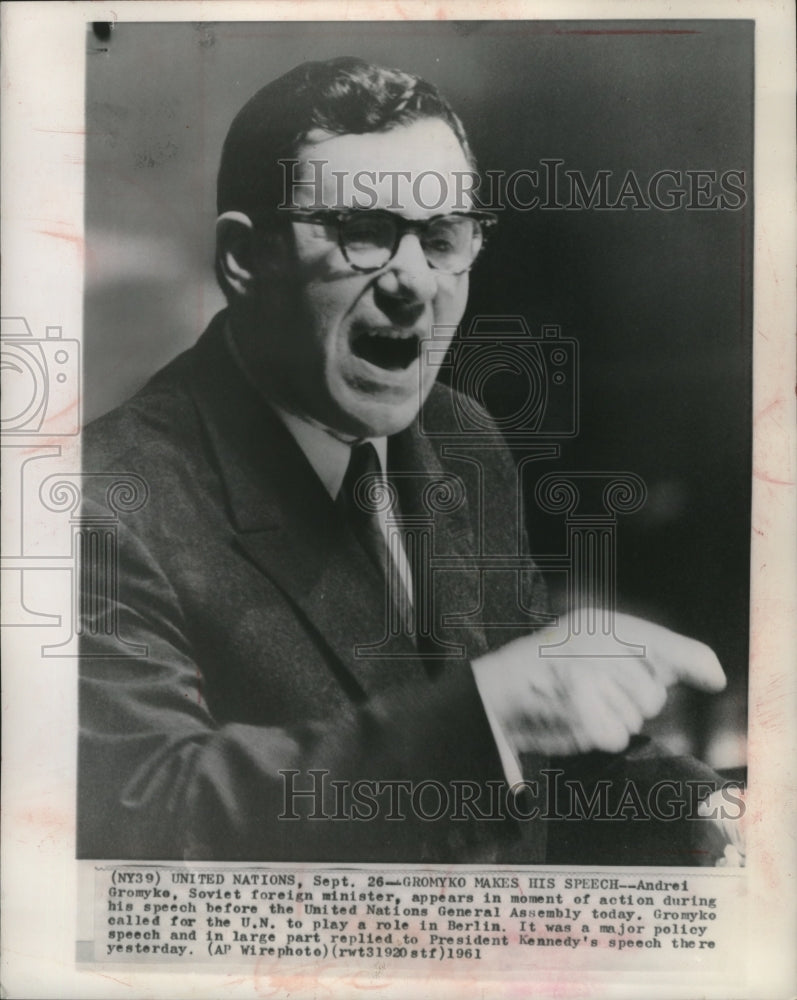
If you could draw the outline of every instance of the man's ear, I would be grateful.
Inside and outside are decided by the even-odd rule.
[[[254,279],[255,245],[255,233],[253,224],[246,214],[236,211],[228,211],[219,216],[216,223],[216,273],[227,294],[242,297],[248,297],[252,290]]]

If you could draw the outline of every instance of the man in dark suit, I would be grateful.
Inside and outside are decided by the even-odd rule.
[[[694,818],[696,801],[683,782],[715,782],[717,776],[694,760],[670,758],[634,735],[662,706],[667,685],[679,680],[718,691],[725,679],[713,653],[699,643],[627,617],[627,637],[645,649],[639,658],[545,657],[539,647],[556,636],[530,630],[547,622],[543,581],[529,561],[520,589],[512,575],[482,576],[468,559],[475,553],[518,553],[517,477],[504,447],[484,450],[477,465],[433,443],[458,431],[454,391],[435,383],[438,361],[422,364],[421,345],[434,328],[454,331],[465,309],[469,274],[491,220],[462,203],[462,177],[475,167],[461,122],[434,88],[412,76],[345,59],[301,66],[259,92],[238,114],[226,139],[219,176],[216,272],[229,303],[194,347],[162,370],[132,399],[85,430],[84,471],[136,474],[146,485],[148,502],[120,520],[118,584],[105,603],[84,602],[80,713],[79,852],[82,857],[401,861],[713,863],[722,849]],[[629,782],[655,814],[614,825],[567,822],[572,801],[553,811],[542,801],[559,772],[588,794],[608,779],[619,810]],[[396,182],[425,174],[438,180],[440,197],[432,209],[413,184],[401,194]],[[477,607],[482,621],[513,621],[497,630],[464,620]],[[84,516],[103,515],[100,495],[86,498]],[[392,502],[368,508],[362,494],[374,489]],[[447,566],[432,577],[427,545]]]

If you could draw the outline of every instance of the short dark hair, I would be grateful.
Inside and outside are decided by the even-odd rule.
[[[449,125],[459,142],[468,161],[475,171],[475,162],[462,122],[435,86],[414,75],[399,70],[380,67],[354,57],[341,57],[322,62],[305,62],[261,89],[247,102],[234,119],[224,143],[217,183],[217,209],[219,214],[229,211],[242,211],[251,217],[275,208],[283,199],[284,172],[278,166],[279,160],[293,158],[311,130],[321,129],[333,135],[356,134],[384,131],[422,119],[439,118]]]

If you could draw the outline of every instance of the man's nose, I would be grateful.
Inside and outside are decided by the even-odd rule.
[[[433,299],[437,291],[437,272],[431,268],[427,260],[418,237],[415,233],[404,233],[395,254],[377,281],[377,287],[381,293],[406,305],[425,304]]]

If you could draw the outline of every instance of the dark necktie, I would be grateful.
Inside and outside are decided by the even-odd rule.
[[[394,618],[391,631],[398,630],[412,634],[412,606],[397,565],[388,552],[386,540],[374,504],[368,504],[368,497],[384,496],[384,486],[379,459],[374,446],[367,441],[352,447],[348,466],[337,501],[362,547],[380,572],[380,576],[389,589],[389,605]]]

